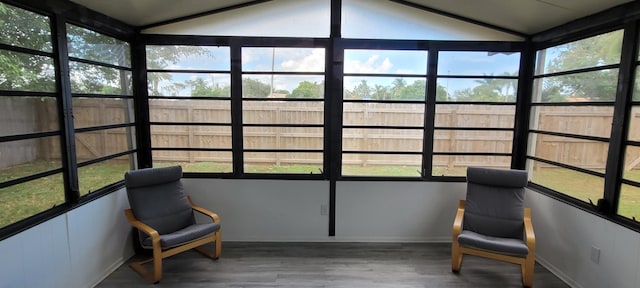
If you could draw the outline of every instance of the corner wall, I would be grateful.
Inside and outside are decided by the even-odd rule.
[[[573,287],[594,288],[606,287],[627,288],[637,288],[640,274],[640,234],[624,227],[539,193],[528,191],[526,199],[528,205],[532,210],[532,219],[536,236],[536,257],[539,262],[563,280]],[[598,263],[591,260],[592,246],[601,250]]]
[[[130,227],[123,215],[123,210],[129,207],[124,188],[118,191],[98,199],[0,242],[0,288],[29,287],[93,287],[133,255],[130,233]]]

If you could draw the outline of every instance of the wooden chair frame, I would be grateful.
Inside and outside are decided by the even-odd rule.
[[[461,247],[458,242],[458,236],[461,232],[465,206],[465,200],[460,200],[453,226],[452,245],[452,272],[458,272],[461,268],[463,254],[468,254],[516,264],[521,265],[522,282],[524,287],[532,287],[535,261],[535,236],[531,219],[531,212],[530,208],[524,208],[524,226],[526,242],[529,252],[524,258],[501,254],[496,252],[465,247]]]
[[[138,261],[133,261],[128,265],[148,281],[152,283],[158,283],[162,278],[162,260],[166,258],[188,250],[193,249],[210,258],[214,259],[218,259],[221,253],[221,231],[219,230],[208,236],[179,246],[163,250],[160,244],[160,236],[158,232],[144,223],[136,219],[131,209],[126,209],[124,213],[127,219],[131,225],[151,237],[153,256],[150,258]],[[188,197],[189,202],[193,210],[202,214],[210,218],[215,223],[220,223],[219,216],[215,213],[202,207],[195,205],[192,201],[190,197]],[[199,246],[201,246],[215,241],[215,252],[212,252]],[[142,266],[153,261],[153,273]]]

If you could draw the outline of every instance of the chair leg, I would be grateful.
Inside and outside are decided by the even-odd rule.
[[[162,259],[157,260],[153,257],[144,260],[131,262],[129,266],[146,280],[151,283],[157,284],[161,280],[162,276]],[[144,267],[145,263],[146,264],[153,262],[154,269],[153,273]]]
[[[161,280],[162,276],[162,262],[163,260],[162,255],[162,251],[158,246],[158,249],[154,249],[153,252],[153,267],[154,265],[153,283],[157,283]]]
[[[460,252],[460,248],[459,245],[457,241],[453,241],[452,244],[452,253],[451,258],[452,272],[459,272],[461,268],[463,254]]]
[[[533,279],[535,263],[535,257],[531,255],[530,255],[526,257],[525,262],[521,265],[523,284],[524,287],[529,287],[529,288],[533,287]]]
[[[221,232],[222,231],[218,230],[215,237],[216,238],[215,243],[215,259],[217,259],[220,257],[221,253]]]
[[[215,260],[216,260],[220,257],[221,253],[221,240],[220,233],[219,231],[214,235],[215,241],[215,247],[213,251],[211,251],[211,249],[206,248],[203,246],[195,247],[194,249],[204,255]]]

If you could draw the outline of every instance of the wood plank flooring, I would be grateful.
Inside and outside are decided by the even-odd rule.
[[[194,251],[190,251],[165,259],[163,268],[164,274],[160,283],[155,285],[147,283],[125,263],[95,287],[101,288],[116,287],[183,287],[187,288],[218,287],[240,288],[247,287],[294,287],[298,288],[325,287],[365,287],[370,288],[395,287],[399,288],[420,287],[522,287],[519,266],[512,264],[466,255],[460,273],[452,273],[450,266],[450,244],[439,243],[292,243],[223,242],[222,257],[217,260],[211,260]],[[556,288],[568,286],[542,266],[536,263],[534,281],[534,287]]]

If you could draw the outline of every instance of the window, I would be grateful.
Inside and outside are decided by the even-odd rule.
[[[587,203],[595,203],[603,197],[605,173],[613,115],[613,106],[616,95],[623,31],[619,30],[537,51],[536,69],[534,78],[527,167],[532,176],[531,182]]]
[[[55,94],[55,74],[49,18],[35,13],[0,3],[0,27],[3,31],[0,40],[0,106],[0,146],[0,223],[1,228],[42,212],[65,202],[65,194],[62,174],[61,129],[59,125],[58,104],[59,95]]]
[[[440,51],[438,55],[438,67],[433,145],[432,176],[466,176],[466,168],[470,166],[478,166],[507,169],[511,167],[511,161],[515,116],[515,106],[520,58],[520,52],[456,51]]]
[[[423,50],[408,51],[402,50],[379,50],[345,49],[344,54],[343,118],[342,129],[342,176],[370,176],[417,177],[421,175],[424,127],[424,117],[427,82],[427,51]]]
[[[146,50],[147,71],[153,166],[181,165],[185,172],[233,173],[231,113],[231,66],[229,47],[162,45],[147,45]]]
[[[310,174],[322,174],[324,167],[324,142],[325,52],[323,48],[271,47],[242,47],[242,107],[243,169],[245,173]]]
[[[623,177],[617,213],[622,216],[631,219],[640,220],[640,65],[640,61],[636,62],[636,71],[635,88],[633,92],[632,104],[629,116],[629,127],[627,137],[624,161],[623,165]]]
[[[111,37],[67,23],[67,41],[69,57],[71,88],[73,100],[76,157],[78,164],[78,175],[80,194],[84,195],[122,180],[122,174],[135,167],[134,153],[136,148],[133,139],[135,139],[131,72],[131,60],[129,44]]]

